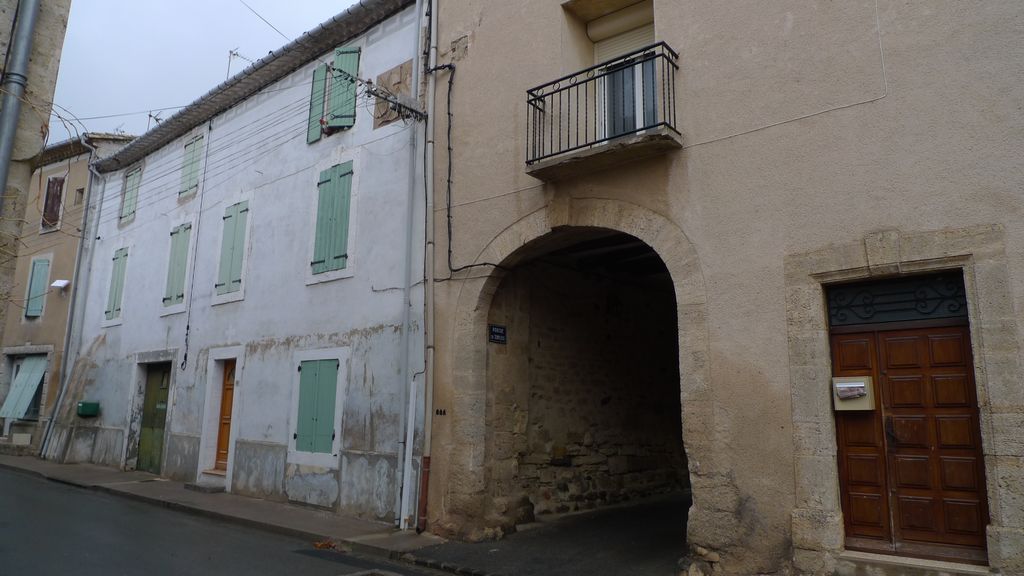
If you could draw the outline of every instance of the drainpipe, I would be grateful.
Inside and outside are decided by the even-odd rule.
[[[424,319],[425,333],[425,390],[424,413],[424,439],[417,520],[417,531],[421,532],[426,528],[432,433],[435,342],[434,343],[434,258],[435,246],[434,223],[434,116],[436,81],[434,74],[429,75],[427,90],[427,115],[424,170],[425,174],[425,293],[425,315]],[[432,70],[437,64],[437,0],[430,0],[428,70]]]
[[[3,74],[3,80],[0,86],[4,93],[3,101],[0,110],[0,191],[6,191],[10,164],[12,158],[19,118],[21,101],[28,81],[27,73],[33,38],[33,33],[39,10],[39,0],[21,0],[17,13],[17,19],[8,52],[9,60]],[[4,201],[0,206],[0,216],[3,212]]]
[[[81,238],[77,249],[75,266],[72,278],[72,285],[60,372],[60,389],[45,431],[39,454],[40,458],[45,458],[51,437],[54,423],[60,413],[60,408],[63,403],[69,379],[68,367],[73,365],[70,360],[72,355],[77,356],[77,349],[72,350],[72,335],[74,331],[77,297],[80,287],[81,271],[86,242],[94,242],[96,236],[89,228],[89,207],[92,200],[94,179],[102,181],[102,190],[99,197],[101,203],[105,194],[106,178],[96,171],[92,163],[98,156],[97,150],[87,142],[88,134],[83,134],[80,140],[84,146],[90,150],[88,165],[89,172],[81,226]]]
[[[412,255],[414,250],[413,223],[417,184],[416,169],[418,132],[413,128],[410,135],[410,167],[405,229],[406,229],[403,312],[402,352],[404,357],[402,374],[407,384],[407,405],[401,476],[399,488],[399,528],[406,531],[409,527],[411,507],[412,467],[414,453],[416,392],[415,379],[410,368],[411,362],[411,352],[409,348],[409,336],[411,325]],[[412,73],[411,85],[418,99],[421,60],[423,0],[416,0],[416,12],[418,25],[414,45],[415,62]]]

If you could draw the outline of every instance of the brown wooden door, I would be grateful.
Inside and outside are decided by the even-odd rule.
[[[831,341],[835,376],[872,376],[876,384],[876,410],[836,412],[843,505],[849,547],[885,551],[914,556],[949,558],[970,561],[985,561],[985,529],[988,519],[983,460],[969,334],[967,326],[944,327],[834,334]]]
[[[236,362],[233,358],[223,361],[223,373],[222,392],[220,405],[219,424],[215,470],[226,471],[229,451],[230,441],[231,418],[233,402],[233,393],[235,378],[235,370]]]

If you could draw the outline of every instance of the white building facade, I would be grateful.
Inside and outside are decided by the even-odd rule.
[[[418,92],[421,19],[413,2],[404,0],[363,1],[230,79],[98,166],[93,212],[83,264],[88,280],[75,313],[81,320],[72,347],[78,354],[61,402],[61,414],[44,450],[50,458],[140,469],[241,494],[306,503],[350,515],[388,521],[408,520],[415,503],[423,416],[423,127],[415,111]]]

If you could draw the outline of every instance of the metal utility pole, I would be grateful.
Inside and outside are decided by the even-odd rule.
[[[31,53],[33,34],[39,10],[39,0],[21,0],[17,13],[17,18],[8,52],[8,65],[4,73],[0,88],[3,92],[2,108],[0,108],[0,196],[6,190],[10,164],[12,158],[19,118],[21,101],[24,95],[28,79],[27,75],[29,58]],[[0,202],[0,214],[2,216],[4,203]]]

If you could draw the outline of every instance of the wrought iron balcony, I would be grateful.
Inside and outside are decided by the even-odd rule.
[[[660,153],[664,150],[683,146],[681,136],[676,128],[675,87],[678,55],[666,43],[658,43],[566,76],[527,91],[527,173],[545,180],[610,166],[626,160]]]

